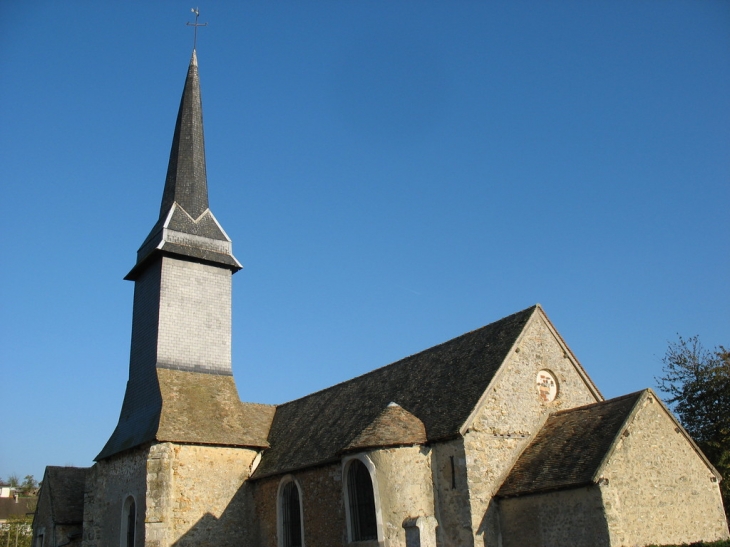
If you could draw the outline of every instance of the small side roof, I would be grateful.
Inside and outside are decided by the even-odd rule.
[[[601,402],[558,412],[550,416],[542,428],[522,454],[497,493],[497,497],[511,497],[591,484],[598,470],[637,403],[648,390],[644,390]]]
[[[349,444],[344,450],[349,451],[362,450],[367,448],[412,445],[425,443],[427,439],[425,427],[422,421],[396,403],[392,401],[376,418],[373,422],[369,425],[356,437]]]
[[[393,401],[424,424],[427,441],[443,440],[457,436],[487,387],[537,308],[533,306],[486,326],[364,375],[277,407],[268,438],[271,448],[266,450],[253,478],[259,478],[335,461],[383,411]]]
[[[77,524],[83,522],[84,495],[86,475],[90,468],[47,466],[42,484],[42,489],[48,488],[53,521],[57,524]]]

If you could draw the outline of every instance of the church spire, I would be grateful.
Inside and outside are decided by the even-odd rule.
[[[165,217],[174,203],[178,203],[193,219],[197,219],[208,207],[208,195],[205,156],[202,107],[196,50],[193,50],[188,70],[174,132],[160,214],[161,218]]]
[[[246,407],[239,400],[231,365],[231,310],[232,276],[241,266],[232,254],[231,241],[209,209],[204,150],[202,113],[196,53],[192,53],[175,128],[159,218],[137,253],[137,263],[126,278],[135,281],[129,378],[117,427],[97,459],[104,459],[126,450],[152,442],[179,442],[193,444],[228,446],[267,446],[265,436],[251,429]]]
[[[160,254],[181,256],[214,264],[236,271],[242,267],[232,254],[231,242],[209,208],[204,139],[202,107],[197,55],[194,48],[188,69],[174,132],[167,173],[158,221],[138,251],[136,265],[125,278],[135,280],[152,258]]]

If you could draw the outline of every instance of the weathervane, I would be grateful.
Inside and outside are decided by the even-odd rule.
[[[199,8],[191,8],[191,12],[195,14],[195,23],[187,22],[186,25],[194,27],[194,50],[196,49],[197,37],[197,28],[203,26],[207,26],[208,22],[200,24],[198,23],[199,13]]]

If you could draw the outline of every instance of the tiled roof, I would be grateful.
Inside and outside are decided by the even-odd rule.
[[[275,410],[275,406],[240,402],[233,377],[226,375],[215,375],[158,368],[157,372],[163,401],[156,441],[187,442],[202,444],[259,447],[268,447],[267,436]]]
[[[522,454],[498,492],[498,497],[511,497],[591,484],[598,469],[637,402],[645,391],[634,393],[588,405],[558,412],[549,417],[545,424]]]
[[[128,449],[153,441],[185,442],[201,444],[263,448],[268,446],[267,436],[275,411],[275,406],[240,402],[233,376],[210,374],[161,368],[157,367],[139,379],[141,386],[128,386],[118,424],[104,448],[95,460],[101,460]]]
[[[486,326],[372,372],[305,397],[277,407],[269,436],[270,449],[265,451],[254,478],[290,471],[335,460],[380,415],[390,402],[394,402],[424,423],[428,442],[456,436],[536,308],[536,305]]]
[[[37,505],[38,499],[37,497],[20,497],[16,500],[13,496],[9,497],[0,498],[0,520],[5,520],[11,517],[24,517],[35,511]]]
[[[89,468],[47,466],[41,488],[49,488],[53,520],[57,524],[74,524],[83,522],[84,495],[86,474]]]
[[[395,403],[391,402],[376,418],[373,422],[369,425],[343,449],[349,451],[362,450],[367,448],[421,444],[427,441],[425,426],[421,420]]]

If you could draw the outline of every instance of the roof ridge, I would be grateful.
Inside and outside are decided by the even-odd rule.
[[[390,367],[404,364],[407,360],[430,351],[435,350],[447,344],[457,341],[474,333],[508,320],[516,316],[535,309],[540,305],[535,304],[529,307],[472,330],[420,351],[406,356],[402,358],[359,375],[326,387],[295,399],[276,405],[277,408],[282,407],[305,400],[312,397],[355,381],[372,374]]]
[[[560,410],[550,414],[550,417],[557,416],[576,411],[589,409],[596,406],[602,405],[606,405],[619,402],[628,398],[633,397],[637,398],[651,388],[644,388],[644,389],[612,398],[580,406]]]
[[[376,418],[390,402],[395,401],[405,411],[422,422],[425,427],[427,442],[454,437],[508,354],[516,339],[535,312],[536,306],[531,307],[367,373],[277,406],[268,439],[271,448],[266,451],[256,472],[256,478],[321,464],[336,459],[341,450]]]
[[[279,405],[274,404],[245,401],[238,401],[242,404],[249,405],[254,405],[266,407],[271,407],[275,408]]]

